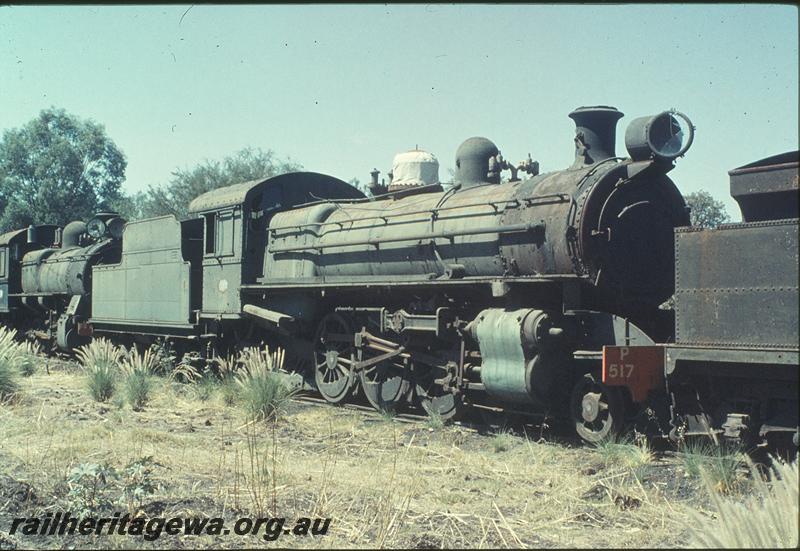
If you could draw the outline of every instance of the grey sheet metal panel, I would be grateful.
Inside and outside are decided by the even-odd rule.
[[[239,314],[241,310],[241,295],[240,291],[242,270],[241,261],[235,259],[226,261],[204,261],[203,268],[203,284],[202,307],[203,314]]]
[[[122,240],[123,246],[121,263],[114,265],[94,266],[93,271],[94,287],[91,318],[93,322],[153,322],[157,324],[185,324],[190,322],[190,263],[183,259],[181,246],[182,240],[180,223],[173,215],[126,223]]]
[[[214,252],[205,252],[203,262],[203,282],[202,309],[204,313],[214,313],[237,314],[241,311],[240,291],[243,263],[250,259],[244,259],[242,254],[244,234],[243,229],[243,208],[240,204],[230,208],[226,208],[217,213],[215,234],[216,246]]]
[[[295,232],[292,242],[300,246],[312,245],[316,242],[318,234],[322,233],[320,226],[337,207],[335,203],[322,203],[309,208],[303,208],[286,211],[275,215],[273,219],[273,224],[283,227],[303,227]],[[283,261],[277,261],[274,254],[266,255],[265,272],[269,274],[269,279],[288,280],[302,278],[312,278],[317,276],[316,264],[318,255],[315,251],[299,251],[291,255],[283,255]]]
[[[676,341],[681,344],[718,345],[750,347],[798,348],[798,222],[789,220],[726,225],[715,230],[681,229],[676,231],[675,250],[676,261],[675,280]]]
[[[217,210],[236,205],[240,205],[245,202],[247,195],[263,184],[265,179],[257,179],[209,191],[197,197],[189,203],[189,213],[193,214]]]
[[[509,193],[514,184],[508,184],[502,189],[494,185],[478,186],[453,193],[432,193],[416,195],[397,200],[380,201],[372,208],[392,217],[389,225],[380,221],[352,222],[348,220],[371,211],[352,207],[334,210],[327,221],[342,224],[346,232],[325,231],[317,242],[322,246],[332,245],[345,239],[352,241],[367,240],[380,241],[386,238],[408,236],[423,236],[446,232],[468,231],[472,228],[498,225],[499,221],[496,210],[488,204]],[[320,274],[326,278],[338,276],[385,276],[423,274],[444,275],[448,264],[462,264],[466,275],[488,274],[502,275],[503,271],[498,254],[499,238],[497,232],[477,235],[468,234],[451,238],[426,238],[375,245],[327,248],[320,258],[319,266]],[[433,218],[430,214],[403,214],[443,207],[461,207],[457,210],[445,211]]]

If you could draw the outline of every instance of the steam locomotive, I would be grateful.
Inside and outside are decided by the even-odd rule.
[[[469,138],[457,149],[455,184],[446,188],[434,178],[412,186],[395,185],[370,197],[332,176],[308,172],[291,173],[211,191],[192,200],[186,221],[167,216],[126,223],[113,213],[102,213],[87,223],[73,222],[64,227],[34,226],[0,236],[0,317],[68,351],[99,335],[143,343],[169,338],[177,348],[210,359],[236,346],[276,344],[288,349],[291,368],[331,403],[344,402],[360,391],[377,410],[417,407],[448,420],[470,407],[571,418],[580,437],[595,442],[621,430],[626,419],[645,419],[661,433],[673,429],[683,411],[651,361],[630,377],[611,377],[608,358],[623,350],[661,350],[677,336],[673,311],[659,307],[675,293],[676,229],[690,225],[688,207],[668,173],[691,145],[694,130],[687,116],[673,110],[633,120],[625,131],[628,158],[615,157],[616,124],[622,113],[611,107],[581,107],[570,114],[576,125],[574,162],[568,169],[542,174],[531,159],[511,165],[488,138]],[[797,347],[789,376],[797,386]]]

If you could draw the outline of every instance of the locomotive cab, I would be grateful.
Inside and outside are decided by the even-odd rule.
[[[202,308],[201,318],[238,319],[242,312],[242,296],[240,290],[243,285],[254,284],[263,273],[265,251],[269,238],[267,229],[274,215],[300,204],[326,199],[363,199],[364,195],[354,187],[333,177],[311,172],[299,172],[285,174],[262,180],[256,180],[210,191],[194,199],[189,206],[190,215],[203,220],[204,232]]]

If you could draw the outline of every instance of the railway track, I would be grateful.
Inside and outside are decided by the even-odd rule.
[[[493,408],[483,409],[477,406],[475,410],[470,412],[462,419],[445,423],[468,432],[483,435],[494,435],[500,429],[531,437],[536,434],[542,435],[542,425],[533,424],[529,418],[525,421],[504,415]],[[375,410],[371,405],[349,402],[338,404],[331,404],[321,397],[303,393],[292,398],[293,402],[316,407],[333,407],[362,414],[369,419],[376,421],[384,421],[388,416],[391,420],[407,424],[425,424],[431,419],[427,415],[405,411],[395,412],[388,414]],[[569,436],[566,429],[548,433],[549,440],[571,445],[583,445],[582,441],[576,436]]]

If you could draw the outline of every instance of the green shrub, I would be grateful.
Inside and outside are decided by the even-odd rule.
[[[235,405],[239,397],[239,385],[236,384],[236,379],[235,375],[238,367],[238,361],[236,357],[229,356],[224,358],[219,357],[216,359],[217,363],[217,371],[220,384],[220,392],[223,404],[226,406],[231,406]]]
[[[140,410],[149,402],[153,375],[156,366],[155,363],[156,359],[149,349],[142,354],[138,353],[135,349],[131,349],[128,355],[120,364],[120,370],[124,378],[124,390],[125,396],[129,404],[135,410]]]
[[[171,342],[167,339],[158,338],[149,348],[152,358],[152,373],[162,376],[174,377],[173,372],[176,366],[176,355]]]
[[[101,338],[94,340],[89,344],[79,348],[76,352],[76,356],[81,363],[87,376],[87,387],[94,400],[104,402],[110,399],[114,394],[120,359],[123,353],[121,349],[106,339]]]
[[[277,372],[283,364],[283,352],[279,349],[274,355],[270,354],[269,349],[263,350],[249,348],[242,352],[240,358],[243,368],[236,373],[234,377],[240,392],[241,402],[247,413],[257,419],[274,420],[282,415],[295,392],[285,382]]]

